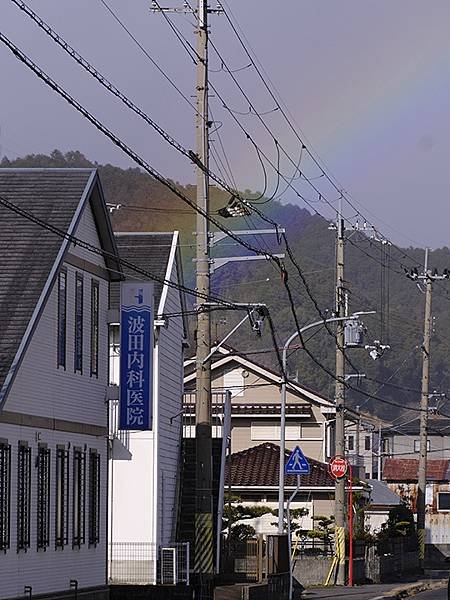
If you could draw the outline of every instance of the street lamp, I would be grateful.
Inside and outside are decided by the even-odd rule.
[[[369,314],[374,314],[376,311],[366,311],[364,312],[358,312],[354,313],[350,316],[338,317],[333,317],[314,322],[301,328],[300,330],[294,332],[286,341],[283,348],[282,359],[282,366],[283,368],[281,390],[280,434],[279,480],[278,523],[278,532],[280,535],[284,533],[284,493],[285,471],[285,439],[286,417],[286,404],[287,382],[286,370],[287,368],[287,353],[290,345],[297,337],[310,329],[329,323],[351,320],[357,320],[358,316]]]

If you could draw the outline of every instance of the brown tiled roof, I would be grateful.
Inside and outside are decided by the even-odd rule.
[[[416,459],[404,459],[386,458],[384,465],[383,474],[383,479],[389,481],[418,481],[418,467],[419,461]],[[449,459],[436,459],[427,461],[427,479],[437,481],[450,481]]]
[[[265,442],[257,446],[232,454],[230,458],[231,476],[231,485],[235,487],[256,486],[260,487],[271,486],[278,486],[279,472],[279,446],[269,442]],[[310,475],[302,475],[301,484],[305,486],[334,487],[335,481],[328,473],[327,465],[318,461],[308,458],[311,468]],[[296,486],[297,482],[296,476],[288,475],[285,481],[286,486]],[[286,463],[290,455],[290,451],[285,451]],[[226,481],[228,484],[228,467],[226,473]]]

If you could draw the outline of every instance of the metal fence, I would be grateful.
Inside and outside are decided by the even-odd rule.
[[[159,547],[150,542],[114,542],[109,544],[109,580],[110,584],[145,585],[161,583],[171,585],[180,584],[189,584],[189,543],[174,543]]]

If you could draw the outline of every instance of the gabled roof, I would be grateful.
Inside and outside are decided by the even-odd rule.
[[[231,486],[237,488],[246,487],[257,488],[278,487],[279,473],[279,463],[280,447],[270,442],[266,442],[257,446],[232,454],[228,462],[229,467],[226,468],[226,483],[229,484],[229,473],[231,473]],[[327,465],[308,457],[311,468],[310,474],[301,476],[301,488],[309,487],[324,488],[334,488],[335,480],[328,474]],[[297,483],[297,476],[287,475],[284,482],[287,487],[295,487]],[[286,450],[285,455],[287,462],[291,453]]]
[[[115,235],[120,258],[163,280],[170,280],[173,276],[176,268],[179,284],[183,285],[183,278],[179,244],[179,232],[175,231],[170,233],[146,232],[116,232]],[[162,317],[165,311],[165,303],[169,287],[167,284],[154,280],[154,288],[155,316]],[[120,284],[112,284],[110,292],[110,308],[120,308]],[[132,269],[124,264],[122,268],[126,279],[152,279]],[[180,291],[180,296],[183,313],[186,309],[185,293]],[[183,319],[186,337],[188,332],[187,323],[184,316]]]
[[[384,480],[395,482],[414,482],[418,480],[418,469],[419,461],[416,459],[403,459],[387,458],[385,461],[382,475]],[[450,467],[448,459],[435,459],[433,460],[427,460],[427,480],[432,481],[450,481]]]
[[[388,506],[393,506],[402,504],[402,500],[396,493],[391,490],[385,482],[372,479],[368,479],[367,482],[371,488],[370,497],[370,505],[374,507]]]
[[[242,356],[230,347],[220,347],[211,359],[211,369],[214,378],[214,371],[234,362],[246,369],[256,373],[267,380],[272,382],[276,385],[281,385],[282,381],[282,377],[274,371],[254,361]],[[328,408],[334,410],[334,403],[317,393],[291,380],[286,385],[289,392],[296,394],[309,401],[324,408]],[[184,380],[185,384],[195,381],[195,357],[185,361],[185,375]]]
[[[49,295],[61,264],[71,245],[70,241],[0,204],[0,410],[4,402],[8,391],[32,334]],[[120,266],[115,257],[117,254],[109,218],[96,169],[18,169],[0,168],[0,197],[64,233],[75,234],[85,207],[90,201],[102,247],[111,255],[104,258],[112,279],[120,279]]]

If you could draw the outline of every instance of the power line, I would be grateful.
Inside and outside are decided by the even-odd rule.
[[[289,303],[300,339],[303,343],[300,325],[293,300],[292,293],[287,282],[287,271],[279,259],[270,253],[255,248],[221,225],[218,221],[202,211],[169,180],[168,180],[152,167],[82,106],[69,94],[43,71],[3,34],[0,31],[0,41],[9,48],[14,55],[29,68],[43,81],[63,98],[96,127],[100,131],[158,181],[167,187],[177,196],[214,224],[222,231],[247,249],[273,261],[279,267],[282,277],[282,281],[288,294]],[[305,278],[289,246],[286,236],[282,234],[291,261],[299,273],[306,287],[308,294],[322,318],[326,319],[312,294]],[[306,352],[313,362],[335,380],[336,376],[325,366],[305,347]],[[347,382],[347,387],[376,400],[395,406],[402,406],[375,396],[354,388]],[[268,319],[272,338],[276,341],[276,334],[272,320],[269,314]],[[278,350],[277,357],[281,370],[284,375],[280,354]],[[325,322],[324,325],[332,336],[336,339],[335,335]],[[354,367],[350,360],[346,356],[347,362]],[[193,293],[190,289],[186,288],[187,293]]]

